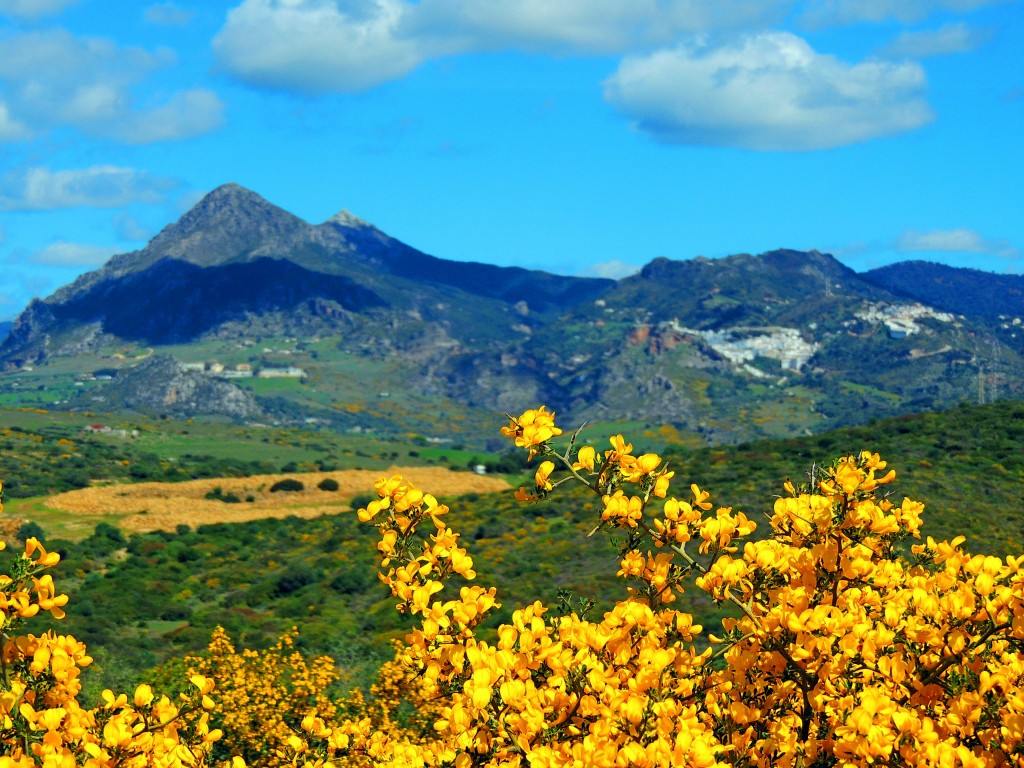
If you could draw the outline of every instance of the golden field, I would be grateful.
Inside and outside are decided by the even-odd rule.
[[[359,470],[257,475],[241,478],[215,478],[172,483],[152,482],[92,487],[53,495],[44,500],[45,507],[74,515],[119,516],[118,526],[127,531],[173,530],[180,524],[192,526],[225,522],[240,522],[269,517],[281,518],[293,515],[306,518],[348,511],[353,496],[373,492],[374,482],[382,475],[391,476],[397,474],[441,499],[467,493],[489,493],[507,490],[510,486],[504,479],[435,467],[394,467],[384,471]],[[296,492],[270,492],[270,487],[287,477],[303,482],[304,490]],[[243,500],[239,503],[229,503],[204,497],[219,488],[222,495],[233,494]],[[335,479],[339,486],[339,491],[322,491],[316,487],[325,478]]]

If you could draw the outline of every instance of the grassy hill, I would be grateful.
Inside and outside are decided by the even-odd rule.
[[[110,685],[168,657],[204,647],[215,625],[225,626],[243,645],[262,646],[291,625],[299,626],[304,647],[332,654],[359,676],[367,674],[385,653],[387,638],[403,634],[409,620],[397,614],[375,576],[375,532],[346,513],[311,519],[288,518],[202,526],[130,536],[105,522],[81,542],[50,542],[66,555],[55,577],[72,598],[63,628],[88,641],[102,674],[93,677],[96,685]],[[1024,481],[1024,403],[1001,403],[885,420],[817,436],[750,443],[730,448],[681,450],[671,456],[680,488],[693,481],[710,490],[715,504],[735,507],[762,522],[786,476],[797,478],[813,464],[866,448],[881,452],[897,470],[896,499],[906,495],[926,502],[924,534],[945,539],[964,532],[971,551],[995,554],[1024,553],[1024,512],[1020,500]],[[555,604],[560,589],[597,597],[597,612],[624,596],[624,585],[613,576],[618,564],[612,547],[603,536],[587,537],[599,518],[600,500],[575,492],[558,493],[541,504],[523,506],[504,493],[443,499],[452,506],[451,525],[462,534],[479,571],[478,583],[498,585],[502,607],[492,622],[507,620],[515,607],[537,598]],[[703,593],[692,589],[681,602],[708,624],[720,611]],[[603,445],[605,432],[595,426],[584,433]],[[638,450],[645,448],[642,435],[632,434]]]

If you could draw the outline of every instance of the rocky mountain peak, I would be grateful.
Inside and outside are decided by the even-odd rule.
[[[227,226],[237,231],[250,228],[254,225],[277,220],[292,223],[299,220],[291,214],[273,205],[257,194],[237,184],[230,183],[221,186],[206,195],[181,218],[164,229],[154,240],[151,246],[175,237],[185,237],[208,229],[212,226]]]
[[[325,221],[324,224],[333,224],[347,228],[360,229],[376,229],[370,223],[353,214],[345,208]]]
[[[167,227],[156,236],[142,253],[155,258],[172,257],[204,265],[225,262],[257,250],[264,251],[279,245],[282,241],[303,235],[310,227],[306,222],[240,185],[231,183],[220,186],[208,194],[180,219]],[[156,259],[146,258],[147,263]]]
[[[372,224],[351,213],[348,209],[344,209],[314,228],[318,240],[328,247],[361,254],[363,258],[373,262],[377,262],[395,249],[403,246]]]

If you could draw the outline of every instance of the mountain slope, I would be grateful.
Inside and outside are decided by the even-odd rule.
[[[813,251],[776,250],[757,256],[741,254],[722,259],[699,258],[686,261],[654,260],[634,276],[624,279],[606,298],[608,305],[622,309],[642,308],[645,317],[654,323],[682,317],[694,328],[713,329],[739,324],[756,325],[785,322],[800,323],[820,315],[820,304],[839,304],[831,299],[893,300],[892,293],[866,283],[855,272],[828,255]]]
[[[109,380],[152,354],[168,353],[216,374],[228,365],[268,418],[292,423],[311,420],[339,429],[414,432],[453,441],[500,413],[544,403],[572,419],[628,420],[671,425],[682,439],[727,442],[814,432],[878,417],[947,407],[964,401],[1024,397],[1024,349],[989,320],[961,315],[883,285],[878,275],[859,275],[824,253],[787,250],[683,261],[655,259],[635,275],[617,282],[437,258],[420,252],[344,211],[318,225],[309,224],[236,184],[217,188],[139,251],[121,255],[25,309],[1,347],[0,396],[15,404],[58,404],[88,410],[97,402],[123,406]],[[273,368],[302,371],[283,381]],[[251,375],[265,368],[276,380]]]
[[[909,261],[890,265],[866,272],[864,278],[901,296],[911,298],[947,311],[963,315],[985,326],[1001,343],[1024,354],[1024,274],[994,274],[975,269],[959,268],[923,261]]]
[[[530,309],[543,311],[556,310],[592,299],[613,285],[614,281],[605,279],[569,277],[515,267],[503,267],[476,262],[456,262],[427,255],[385,234],[373,226],[344,211],[316,227],[317,237],[330,251],[339,250],[356,254],[363,263],[392,277],[461,290],[472,295],[513,303],[525,301]]]
[[[100,282],[51,309],[58,322],[101,323],[104,332],[124,339],[156,344],[188,342],[228,321],[243,318],[246,314],[293,310],[302,303],[317,299],[335,302],[346,311],[357,311],[385,304],[381,297],[344,276],[317,274],[290,261],[261,257],[243,264],[231,263],[203,268],[186,261],[163,259],[140,271],[129,273],[120,279]]]
[[[538,271],[447,261],[423,254],[348,214],[341,214],[316,227],[309,224],[236,184],[227,184],[211,192],[177,222],[166,227],[143,250],[116,256],[100,269],[82,276],[44,300],[35,300],[17,320],[11,334],[0,347],[0,360],[14,365],[92,349],[116,337],[153,345],[190,342],[227,324],[272,315],[271,326],[297,332],[329,331],[338,321],[350,326],[367,317],[384,326],[405,322],[410,315],[425,317],[459,340],[474,326],[506,334],[522,312],[549,313],[596,295],[614,283],[610,280],[559,277]]]
[[[903,296],[910,297],[944,310],[970,317],[998,320],[1002,317],[1021,317],[1024,313],[1024,275],[990,273],[975,269],[960,268],[924,261],[905,261],[868,271],[863,275],[864,279]]]
[[[591,418],[665,419],[714,441],[734,441],[751,434],[779,435],[857,423],[868,418],[943,407],[976,397],[979,372],[1001,376],[1003,397],[1021,390],[1011,379],[1023,364],[1019,355],[1001,345],[992,334],[967,321],[902,298],[867,281],[826,254],[783,251],[680,262],[658,259],[605,293],[596,303],[575,305],[557,322],[517,343],[510,375],[532,370],[546,373],[546,401]]]

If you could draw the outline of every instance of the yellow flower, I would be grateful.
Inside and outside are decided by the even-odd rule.
[[[643,500],[637,496],[627,497],[620,488],[613,494],[603,496],[604,509],[602,519],[608,521],[613,521],[617,527],[628,527],[635,528],[642,516]]]
[[[618,434],[608,439],[613,449],[605,454],[609,462],[618,461],[620,457],[630,454],[634,448],[631,443],[626,444],[622,435]]]
[[[577,456],[577,461],[573,463],[572,468],[577,471],[584,469],[594,471],[596,452],[593,446],[588,445],[581,448]]]
[[[531,494],[523,487],[521,487],[514,492],[514,497],[517,501],[524,502],[532,502],[540,500],[536,495]]]
[[[539,408],[527,410],[517,418],[510,417],[510,422],[508,426],[501,429],[501,433],[513,438],[516,446],[528,448],[530,459],[538,452],[539,448],[555,437],[562,434],[562,430],[555,425],[554,420],[555,414],[547,411],[545,405]]]
[[[620,564],[620,569],[616,575],[637,578],[643,575],[646,564],[646,558],[637,550],[632,550],[625,555]]]
[[[652,491],[652,495],[659,498],[665,498],[670,487],[671,478],[675,475],[675,471],[662,471],[657,477]]]
[[[702,490],[695,484],[691,484],[690,488],[694,498],[693,506],[706,511],[711,509],[712,505],[709,500],[710,496],[709,492]]]
[[[151,686],[145,684],[141,684],[136,689],[133,700],[136,707],[146,707],[153,701],[153,692]]]
[[[552,485],[549,479],[551,473],[554,469],[555,465],[552,461],[543,461],[535,474],[535,484],[537,488],[543,491],[548,491],[552,490]]]

